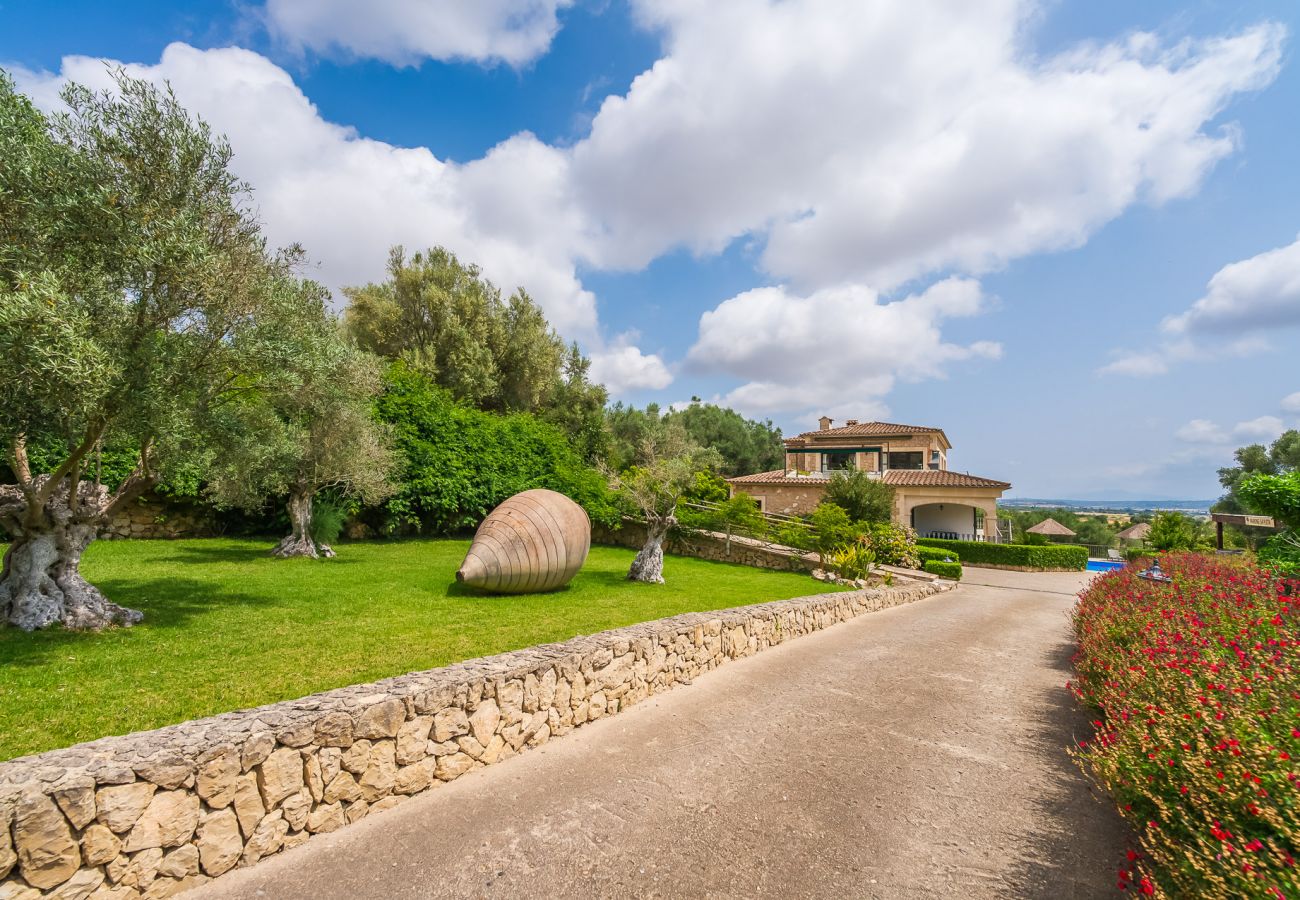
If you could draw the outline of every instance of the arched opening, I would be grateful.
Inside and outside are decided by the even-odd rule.
[[[944,502],[924,504],[913,507],[911,514],[911,525],[920,537],[938,538],[953,540],[985,540],[985,514],[983,508],[957,503]]]

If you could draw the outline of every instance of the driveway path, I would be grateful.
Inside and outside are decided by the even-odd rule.
[[[1115,897],[1115,873],[1127,844],[1123,825],[1104,799],[1095,797],[1063,749],[1086,725],[1066,689],[1070,655],[1068,611],[1085,576],[970,569],[961,589],[855,620],[735,663],[503,764],[472,772],[442,789],[219,880],[190,897],[324,900],[333,898],[710,896],[715,897]]]

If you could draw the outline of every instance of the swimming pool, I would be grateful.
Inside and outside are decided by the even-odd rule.
[[[1123,568],[1125,564],[1123,561],[1116,560],[1098,559],[1090,558],[1087,563],[1086,568],[1087,571],[1098,572],[1111,571]]]

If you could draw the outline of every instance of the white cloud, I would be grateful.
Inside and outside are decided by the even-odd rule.
[[[1239,423],[1233,428],[1233,435],[1237,438],[1247,438],[1265,440],[1271,440],[1277,437],[1286,429],[1282,420],[1275,416],[1265,415],[1252,420]]]
[[[272,244],[301,243],[317,266],[309,273],[334,289],[382,278],[388,247],[401,242],[413,250],[440,243],[477,264],[507,292],[524,285],[542,305],[552,323],[567,336],[592,341],[598,334],[594,296],[580,285],[572,259],[583,244],[583,221],[567,190],[565,154],[525,133],[514,136],[465,166],[444,162],[425,148],[402,148],[360,136],[354,130],[325,120],[287,72],[254,52],[233,48],[202,51],[178,42],[166,47],[158,65],[127,65],[129,74],[159,83],[169,81],[184,104],[229,137],[235,153],[233,169],[253,184],[255,202]],[[48,106],[55,103],[58,88],[66,78],[101,88],[112,84],[101,59],[65,57],[60,74],[17,72],[19,87]]]
[[[1202,419],[1193,419],[1177,430],[1176,437],[1183,441],[1191,443],[1210,443],[1214,444],[1227,442],[1229,437],[1226,431],[1218,425],[1208,420]]]
[[[1145,349],[1138,351],[1116,351],[1113,361],[1099,368],[1097,374],[1142,377],[1166,374],[1177,365],[1184,362],[1197,361],[1206,363],[1252,355],[1268,351],[1272,348],[1263,336],[1248,335],[1230,341],[1200,342],[1184,338],[1156,339]]]
[[[1300,413],[1300,391],[1289,395],[1282,400],[1280,406],[1285,411],[1293,413]]]
[[[1165,319],[1161,326],[1166,332],[1178,335],[1197,332],[1218,335],[1300,325],[1300,237],[1293,243],[1223,267],[1209,281],[1206,294],[1184,313]]]
[[[1028,44],[1024,18],[1038,8],[1028,0],[957,3],[946,0],[784,0],[737,0],[727,3],[639,0],[640,16],[663,33],[667,55],[635,80],[626,96],[606,98],[588,138],[574,147],[574,185],[604,232],[595,263],[636,268],[676,244],[711,253],[744,234],[766,238],[761,264],[801,292],[855,280],[884,291],[916,276],[948,270],[979,274],[1025,254],[1080,245],[1095,230],[1137,201],[1157,203],[1194,192],[1209,169],[1237,146],[1234,130],[1204,131],[1235,93],[1265,86],[1278,71],[1284,28],[1264,24],[1231,37],[1165,46],[1148,34],[1111,44],[1083,46],[1043,59]]]
[[[944,342],[939,327],[944,318],[975,315],[985,302],[977,281],[950,278],[917,295],[884,303],[874,291],[858,286],[829,288],[800,296],[783,287],[763,287],[734,296],[700,317],[699,338],[688,354],[688,365],[699,372],[725,372],[746,380],[722,400],[753,415],[785,412],[847,414],[869,417],[886,413],[883,398],[899,379],[942,378],[949,363],[972,358],[998,358],[1002,348],[993,342],[976,342],[966,347]]]
[[[399,65],[415,65],[427,58],[442,60],[461,59],[488,63],[501,61],[518,67],[545,53],[558,29],[557,11],[572,4],[572,0],[369,0],[363,4],[350,0],[267,0],[264,15],[271,32],[293,47],[347,56],[375,58]]]
[[[624,395],[631,391],[646,389],[663,389],[673,382],[673,377],[660,355],[644,353],[630,342],[632,338],[625,334],[608,347],[594,350],[591,355],[592,363],[590,373],[592,379],[605,385],[613,396]]]

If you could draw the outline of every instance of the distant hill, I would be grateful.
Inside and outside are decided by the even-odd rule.
[[[1018,498],[1001,499],[998,504],[1005,507],[1022,508],[1059,508],[1085,510],[1128,511],[1173,510],[1188,512],[1209,513],[1209,508],[1218,500],[1170,499],[1086,499]]]

